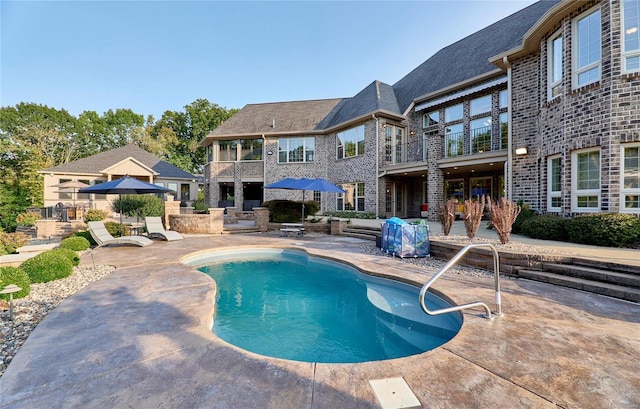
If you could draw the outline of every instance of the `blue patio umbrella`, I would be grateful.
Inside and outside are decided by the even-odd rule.
[[[287,178],[264,186],[265,189],[278,189],[301,190],[303,191],[302,216],[302,220],[304,223],[304,209],[305,191],[308,190],[328,192],[345,193],[344,190],[322,178],[299,178],[301,179],[293,178]]]
[[[111,194],[118,194],[120,199],[122,194],[136,194],[163,193],[174,192],[173,190],[167,188],[142,181],[131,177],[127,175],[119,179],[113,180],[109,182],[102,183],[79,189],[78,193]],[[122,209],[120,209],[120,230],[122,233]]]

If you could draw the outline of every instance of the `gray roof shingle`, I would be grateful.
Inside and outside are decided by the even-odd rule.
[[[561,0],[544,0],[533,4],[465,38],[442,49],[393,85],[399,108],[403,112],[407,109],[414,99],[489,72],[496,70],[496,66],[489,62],[490,58],[522,44],[524,34],[552,7]]]
[[[159,158],[145,150],[133,144],[129,144],[122,147],[70,162],[45,169],[41,172],[69,173],[84,173],[91,174],[96,173],[110,166],[128,158],[132,157],[141,163],[157,172],[159,176],[164,178],[191,179],[195,178],[195,176]]]

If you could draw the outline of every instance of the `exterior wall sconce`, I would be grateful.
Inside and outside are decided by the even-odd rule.
[[[516,148],[515,153],[515,154],[519,156],[526,155],[528,154],[528,148],[526,147],[522,147],[520,148]]]
[[[273,151],[269,150],[268,152],[267,150],[267,155],[271,156],[272,154],[273,156]]]

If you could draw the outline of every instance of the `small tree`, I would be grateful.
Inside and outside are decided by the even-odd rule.
[[[484,195],[479,198],[478,202],[469,199],[464,201],[464,223],[467,235],[470,238],[474,238],[479,228],[484,211],[485,203],[485,197]]]
[[[444,235],[448,235],[455,220],[455,213],[457,205],[457,200],[454,198],[450,198],[446,203],[446,205],[439,204],[439,215],[438,213],[440,223],[441,223]]]
[[[514,202],[502,197],[498,203],[493,203],[489,197],[488,199],[492,224],[496,231],[502,244],[508,243],[513,224],[521,211],[521,207]]]

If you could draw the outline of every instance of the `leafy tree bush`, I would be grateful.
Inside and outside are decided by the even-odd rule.
[[[270,221],[277,223],[290,222],[300,222],[302,215],[302,202],[285,200],[271,200],[263,203],[263,206],[268,207],[270,212]],[[305,211],[305,217],[309,215],[314,216],[318,210],[318,204],[314,201],[304,201]]]
[[[612,247],[622,247],[627,246],[640,239],[640,220],[635,215],[615,213],[597,213],[593,214],[586,214],[575,217],[566,224],[570,242]]]
[[[117,199],[113,201],[112,205],[114,209],[121,209],[122,214],[131,217],[142,218],[150,216],[162,216],[164,213],[164,201],[160,198],[154,195],[123,195],[121,199]]]
[[[105,222],[104,224],[106,229],[112,236],[117,237],[125,236],[130,235],[130,227],[125,225],[120,226],[122,225],[119,224],[121,223],[109,221],[111,222]],[[122,231],[121,229],[122,226]]]
[[[80,259],[80,258],[77,253],[73,250],[68,248],[57,248],[50,251],[57,253],[62,255],[68,259],[72,262],[73,266],[75,266],[79,265]]]
[[[555,215],[540,215],[528,219],[523,222],[521,228],[522,234],[532,238],[545,240],[568,241],[569,235],[568,237],[567,226],[568,220]]]
[[[44,283],[69,276],[73,269],[73,263],[65,255],[58,251],[50,250],[39,254],[23,262],[20,267],[26,272],[30,279],[31,283]]]
[[[84,216],[84,220],[87,221],[101,221],[107,218],[108,214],[107,211],[99,209],[90,209],[85,212]]]
[[[74,251],[82,251],[86,250],[90,247],[90,243],[85,237],[79,236],[71,236],[62,240],[60,244],[60,248],[70,249]]]
[[[525,203],[521,200],[519,200],[515,203],[520,207],[521,211],[512,226],[512,231],[514,234],[518,234],[522,233],[522,225],[525,221],[530,219],[536,216],[536,212],[534,210],[530,209],[529,204]]]
[[[15,253],[17,248],[27,245],[29,241],[29,237],[25,234],[20,232],[12,233],[8,233],[0,232],[0,254],[10,254]]]
[[[19,225],[24,226],[31,227],[35,226],[37,220],[41,219],[41,215],[40,213],[32,212],[25,212],[27,213],[22,213],[17,216],[16,219],[16,223]]]
[[[90,245],[91,246],[93,246],[98,245],[97,244],[91,235],[89,231],[79,231],[75,233],[74,233],[68,237],[81,237],[88,241]]]
[[[376,219],[377,217],[374,212],[368,212],[346,211],[323,211],[323,216],[343,218],[352,219]]]
[[[28,275],[22,268],[6,266],[4,267],[0,267],[0,290],[7,286],[7,285],[14,284],[21,288],[21,290],[13,294],[13,298],[21,298],[27,296],[30,291],[30,285],[31,283]],[[0,299],[9,300],[9,294],[0,294]]]

